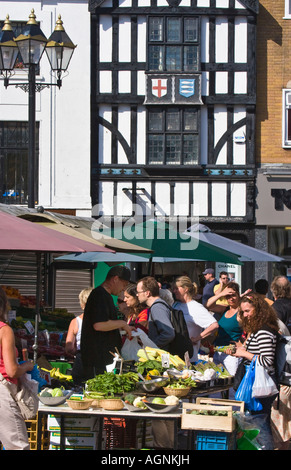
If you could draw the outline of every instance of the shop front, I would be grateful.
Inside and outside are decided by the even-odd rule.
[[[259,170],[257,181],[257,191],[256,224],[256,248],[265,249],[270,253],[282,257],[283,261],[279,263],[268,263],[265,267],[260,264],[257,269],[263,274],[265,268],[265,276],[259,277],[268,277],[270,281],[275,276],[280,274],[288,276],[291,281],[291,168],[277,166],[274,168],[266,167]]]

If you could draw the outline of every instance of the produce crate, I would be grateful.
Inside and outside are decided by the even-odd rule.
[[[236,432],[229,433],[221,432],[201,431],[197,431],[195,438],[195,450],[236,450]]]
[[[32,420],[27,420],[25,421],[27,429],[30,448],[30,450],[37,450],[37,443],[38,425],[38,421],[39,420],[36,419]],[[41,427],[41,443],[40,450],[48,450],[49,446],[49,434],[46,428],[47,428],[47,417],[43,416],[39,424]]]
[[[195,404],[189,403],[183,403],[181,423],[181,429],[186,429],[210,431],[234,432],[236,425],[236,421],[233,415],[233,411],[238,407],[241,414],[244,410],[244,402],[220,399],[198,397]],[[212,414],[190,414],[193,410],[197,411],[214,412],[225,411],[227,415],[223,416]]]
[[[136,420],[120,418],[104,418],[104,428],[106,435],[106,442],[105,446],[106,450],[109,449],[114,449],[118,448],[122,449],[126,449],[130,448],[135,449],[136,447]]]

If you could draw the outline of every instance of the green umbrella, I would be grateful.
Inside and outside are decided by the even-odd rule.
[[[143,253],[142,256],[147,258],[153,262],[193,261],[208,261],[230,263],[239,265],[243,264],[236,255],[228,251],[210,244],[206,242],[198,240],[190,236],[186,233],[181,233],[175,230],[170,224],[153,219],[140,223],[136,223],[132,220],[126,222],[122,225],[115,226],[111,229],[104,229],[103,233],[118,239],[132,243],[148,249],[153,250],[153,253],[147,254]]]

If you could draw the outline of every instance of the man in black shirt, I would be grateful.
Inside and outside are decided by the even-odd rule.
[[[125,330],[130,339],[132,328],[125,321],[117,319],[117,310],[113,301],[112,295],[119,295],[126,287],[130,280],[130,273],[129,269],[123,266],[115,266],[110,269],[104,282],[92,291],[87,301],[84,313],[81,336],[81,354],[85,375],[84,380],[87,380],[105,372],[107,365],[112,364],[113,358],[110,351],[115,353],[115,346],[120,352],[121,346],[121,340],[120,329]]]

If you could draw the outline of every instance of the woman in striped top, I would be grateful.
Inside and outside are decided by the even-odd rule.
[[[277,315],[273,308],[263,299],[252,293],[242,297],[238,314],[238,318],[246,337],[244,344],[238,344],[234,355],[243,358],[244,364],[249,365],[255,355],[258,361],[267,371],[276,383],[275,372],[275,354],[278,329]],[[262,410],[255,412],[251,414],[267,414],[267,424],[270,435],[270,439],[272,443],[272,436],[270,424],[271,408],[276,395],[259,399],[262,405]]]

